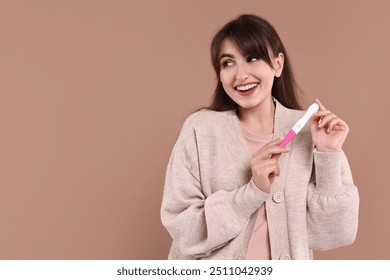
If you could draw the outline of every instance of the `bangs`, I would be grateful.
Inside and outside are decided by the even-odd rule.
[[[252,56],[263,60],[267,62],[267,63],[271,63],[271,60],[269,56],[269,48],[267,39],[259,34],[258,30],[251,29],[250,27],[243,25],[238,25],[238,24],[231,27],[226,34],[226,38],[228,38],[235,42],[236,44],[242,52],[244,56]]]

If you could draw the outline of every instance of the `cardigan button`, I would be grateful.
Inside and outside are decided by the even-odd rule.
[[[274,202],[279,203],[280,203],[284,200],[284,196],[282,192],[278,191],[279,192],[274,193],[273,198]]]
[[[291,260],[291,259],[290,255],[286,254],[284,254],[280,256],[280,260]]]

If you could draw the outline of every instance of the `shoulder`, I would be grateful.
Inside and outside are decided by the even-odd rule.
[[[197,145],[200,143],[205,143],[218,142],[224,140],[237,133],[238,129],[237,119],[238,119],[234,110],[220,112],[207,109],[203,109],[189,115],[184,122],[179,135],[179,142],[184,142],[188,144]]]
[[[188,116],[185,120],[175,145],[175,149],[178,151],[184,150],[186,154],[194,155],[199,147],[200,146],[207,148],[215,144],[212,143],[219,143],[223,137],[227,137],[236,131],[235,126],[236,126],[236,122],[235,118],[237,118],[234,111],[219,112],[206,109],[202,109],[202,110],[195,112]]]
[[[207,109],[202,109],[196,112],[195,112],[188,116],[183,125],[183,129],[188,129],[188,128],[197,130],[202,129],[217,129],[219,126],[229,124],[235,121],[236,115],[233,110],[220,112]]]

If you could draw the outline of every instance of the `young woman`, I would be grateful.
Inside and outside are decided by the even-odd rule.
[[[162,222],[172,237],[173,243],[169,255],[169,259],[312,259],[312,250],[325,250],[353,243],[357,232],[359,199],[357,189],[353,182],[348,162],[342,148],[349,130],[347,123],[328,110],[316,99],[320,109],[286,148],[279,147],[281,140],[304,113],[300,108],[297,96],[297,88],[287,53],[276,31],[266,20],[254,15],[242,15],[224,26],[215,36],[211,45],[211,58],[218,80],[212,104],[208,109],[200,110],[187,118],[175,145],[168,165],[161,211]]]

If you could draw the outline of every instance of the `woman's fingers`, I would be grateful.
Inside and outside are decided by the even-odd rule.
[[[274,156],[275,155],[281,155],[283,153],[287,153],[290,151],[287,148],[278,146],[272,146],[274,147],[269,147],[262,152],[264,153],[260,153],[259,156],[260,156],[264,159],[268,159]]]
[[[277,154],[286,153],[290,151],[288,149],[284,147],[279,147],[280,143],[282,143],[283,139],[280,138],[272,141],[267,144],[253,155],[253,158],[268,159]]]
[[[348,126],[344,121],[339,118],[335,118],[328,123],[328,127],[327,131],[328,133],[333,130],[340,131],[348,131]]]
[[[270,158],[272,159],[279,160],[279,159],[281,155],[281,153],[277,154],[272,154],[272,156]]]
[[[316,122],[318,122],[318,126],[319,128],[327,126],[327,132],[329,133],[331,129],[332,129],[335,123],[335,120],[339,118],[338,117],[325,108],[319,100],[317,97],[315,100],[316,102],[319,106],[319,110],[314,114],[313,119]],[[332,121],[333,123],[332,128],[329,128],[329,125]]]
[[[347,125],[343,126],[345,125],[335,125],[332,129],[332,130],[337,131],[349,131],[349,129]]]
[[[280,174],[280,169],[278,161],[274,159],[270,159],[256,163],[252,166],[252,175],[257,186],[261,187],[262,186],[268,186],[270,182],[271,183],[270,177],[275,176],[279,176]]]
[[[327,129],[327,133],[328,133],[333,130],[338,130],[336,131],[344,130],[348,129],[347,124],[333,113],[327,110],[323,111],[319,111],[314,115],[313,120],[318,121],[318,126],[319,128],[326,127]]]
[[[327,110],[322,104],[318,98],[315,98],[315,102],[319,105],[319,111],[326,111]]]
[[[318,127],[322,127],[326,126],[329,122],[337,118],[338,118],[335,114],[328,111],[325,112],[327,113],[323,112],[317,115],[321,118],[321,120],[319,124]]]
[[[283,140],[282,138],[278,138],[278,139],[273,140],[266,144],[266,146],[265,144],[263,148],[265,148],[273,146],[278,146]]]
[[[280,170],[278,161],[282,153],[289,152],[286,148],[279,146],[283,139],[277,139],[272,141],[265,146],[256,153],[252,158],[250,162],[253,180],[258,188],[270,194],[271,189],[271,185],[275,177],[280,175]]]
[[[280,172],[278,161],[274,159],[268,159],[261,168],[263,169],[264,173],[269,175],[270,174],[274,174],[278,176],[279,176]]]

